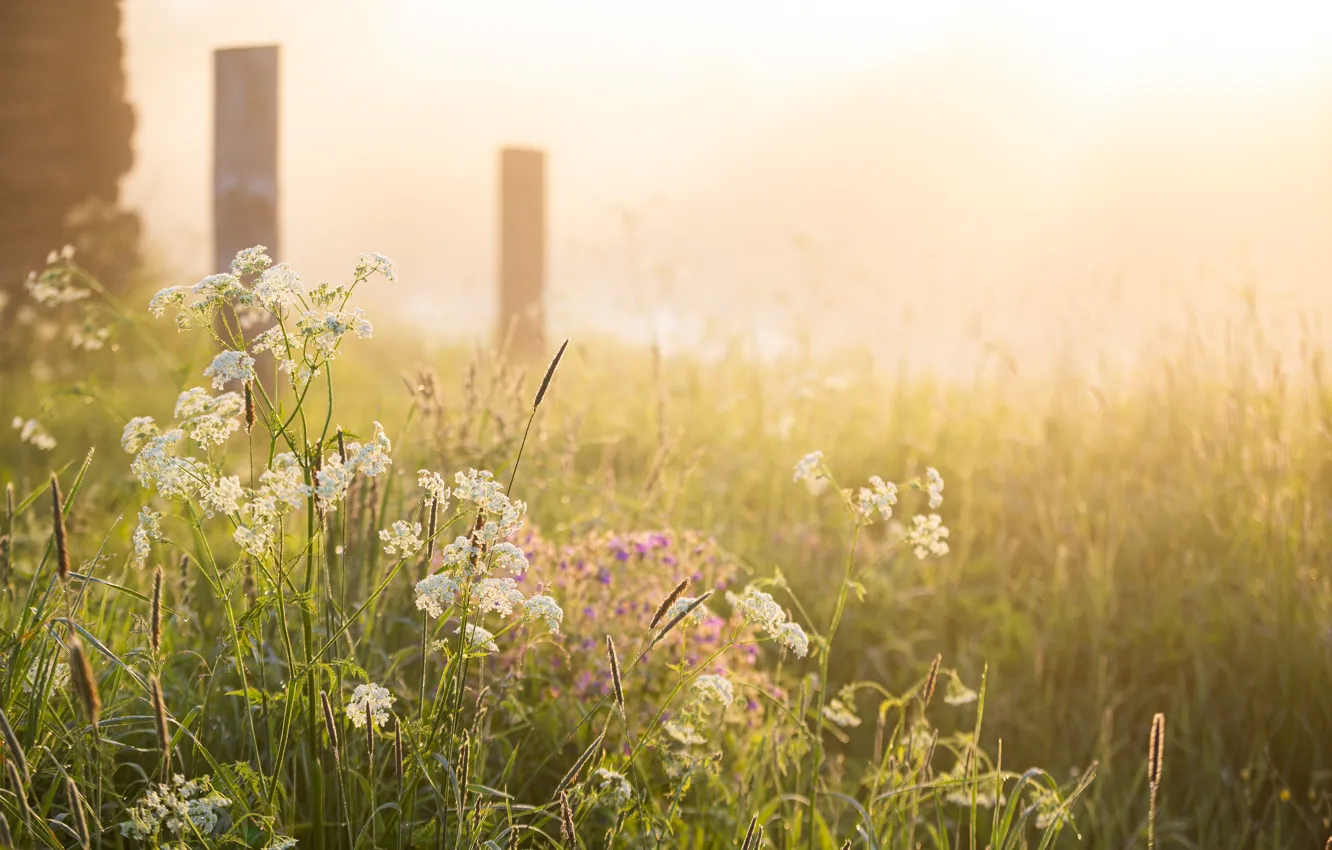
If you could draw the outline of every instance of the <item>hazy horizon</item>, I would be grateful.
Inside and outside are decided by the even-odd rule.
[[[796,4],[735,3],[720,14],[699,3],[624,7],[597,2],[560,14],[534,3],[388,2],[373,10],[351,3],[128,0],[126,24],[130,94],[138,111],[137,158],[124,197],[145,216],[149,250],[167,273],[187,279],[210,272],[211,50],[259,42],[282,44],[282,257],[315,279],[336,279],[360,250],[382,251],[398,262],[402,283],[377,312],[439,335],[487,334],[493,322],[496,158],[502,144],[538,145],[550,154],[550,306],[555,330],[626,328],[630,335],[698,336],[711,318],[736,331],[778,328],[786,314],[823,315],[822,332],[878,344],[892,334],[914,347],[970,335],[1018,348],[1054,316],[1084,308],[1103,342],[1153,337],[1160,322],[1207,310],[1251,282],[1268,302],[1314,311],[1328,305],[1332,276],[1332,65],[1319,48],[1332,33],[1332,14],[1290,5],[1191,16],[1192,5],[1127,4],[1091,15],[1040,2],[985,8],[972,4],[870,6],[845,0],[802,11]]]

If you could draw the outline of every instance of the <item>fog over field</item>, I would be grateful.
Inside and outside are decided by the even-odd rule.
[[[1325,50],[1332,16],[1297,6],[1211,14],[1202,28],[1188,8],[1130,4],[1079,16],[1042,3],[987,7],[954,3],[891,13],[844,0],[815,15],[795,4],[728,3],[721,12],[690,3],[624,8],[608,3],[572,18],[540,3],[294,2],[134,0],[126,5],[129,83],[139,114],[138,157],[126,196],[146,217],[151,250],[170,274],[188,279],[209,271],[211,49],[268,42],[282,44],[282,256],[311,275],[333,277],[366,245],[394,257],[403,276],[390,307],[402,321],[448,338],[489,332],[494,314],[496,149],[509,142],[543,147],[550,154],[550,302],[555,327],[693,345],[740,333],[770,350],[788,342],[796,324],[819,340],[856,340],[934,368],[970,371],[984,342],[996,342],[1024,362],[1041,358],[1066,335],[1085,353],[1134,349],[1194,314],[1235,306],[1239,289],[1252,285],[1269,315],[1325,309],[1332,289],[1332,67]]]

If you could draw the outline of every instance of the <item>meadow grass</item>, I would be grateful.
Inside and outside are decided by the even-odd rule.
[[[143,567],[134,567],[131,534],[140,505],[169,503],[139,485],[119,444],[123,424],[141,414],[169,423],[176,394],[197,385],[216,351],[204,327],[191,335],[110,309],[124,355],[54,356],[49,384],[8,379],[5,415],[40,418],[58,444],[48,452],[13,435],[0,470],[16,486],[6,562],[0,702],[14,737],[5,758],[32,774],[0,792],[0,810],[17,846],[136,845],[120,828],[161,779],[181,773],[205,817],[160,841],[262,847],[289,835],[305,846],[530,846],[570,844],[636,846],[1035,846],[1055,844],[1251,847],[1317,846],[1332,826],[1328,533],[1331,402],[1317,346],[1284,361],[1255,322],[1238,321],[1221,350],[1191,341],[1109,381],[1054,368],[1038,379],[989,370],[967,383],[881,373],[868,358],[704,361],[575,340],[536,408],[545,367],[455,348],[424,358],[415,339],[361,341],[333,362],[337,393],[280,394],[299,490],[354,441],[370,446],[377,420],[392,437],[392,467],[357,479],[335,512],[323,513],[308,492],[281,516],[281,554],[242,557],[223,518],[205,521],[177,499]],[[536,617],[478,617],[462,586],[436,619],[415,605],[417,582],[448,563],[447,543],[504,512],[455,498],[441,515],[417,483],[416,470],[489,469],[528,510],[513,539],[530,562],[518,597],[549,594],[564,609],[557,636]],[[942,472],[949,553],[917,558],[902,538],[927,495],[907,487]],[[287,439],[263,400],[254,430],[232,434],[226,471],[249,483]],[[853,522],[855,492],[877,473],[902,484],[894,521]],[[809,633],[806,658],[770,640],[749,585]],[[796,461],[817,448],[851,503],[831,487],[817,497],[791,478]],[[431,551],[387,552],[378,532],[400,521],[436,531]],[[72,578],[60,581],[48,478],[54,467],[61,485]],[[90,663],[99,709],[64,682],[76,637]],[[165,575],[155,638],[154,566]],[[1162,747],[1151,735],[1158,712],[1169,718]],[[661,605],[686,576],[675,606]]]

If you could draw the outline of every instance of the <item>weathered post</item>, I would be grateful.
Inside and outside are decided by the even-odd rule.
[[[279,50],[275,45],[214,50],[213,272],[226,271],[237,251],[256,245],[267,246],[269,256],[280,257],[279,214],[278,154],[279,103],[278,90]],[[264,386],[273,387],[273,359],[265,355],[256,366]]]
[[[503,148],[500,155],[499,341],[510,341],[510,350],[517,357],[528,357],[545,352],[544,290],[546,281],[545,154],[539,150],[524,148]]]

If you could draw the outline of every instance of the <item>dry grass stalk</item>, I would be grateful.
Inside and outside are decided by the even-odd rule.
[[[151,605],[150,626],[150,645],[152,654],[155,659],[159,656],[161,647],[161,602],[163,582],[163,572],[160,565],[156,565],[154,573],[153,590]]]
[[[153,712],[155,730],[161,755],[161,772],[164,782],[168,781],[171,775],[171,753],[170,738],[165,701],[160,682],[156,676],[151,676],[150,681],[150,693]]]
[[[372,707],[368,700],[366,703],[365,719],[367,756],[367,770],[369,774],[373,774],[374,764],[375,745],[374,740],[374,727]]]
[[[623,718],[625,711],[625,704],[620,667],[613,639],[608,633],[606,637],[607,652],[611,671],[616,704]]]
[[[1156,813],[1158,792],[1161,783],[1164,751],[1165,717],[1163,713],[1158,713],[1153,716],[1150,737],[1147,770],[1149,789],[1148,849],[1154,848],[1154,825]]]
[[[560,810],[561,824],[561,834],[567,846],[576,848],[576,836],[572,808],[566,791],[560,791],[558,796]]]
[[[67,777],[66,788],[67,802],[71,813],[75,831],[78,837],[80,847],[84,850],[89,850],[91,843],[89,831],[85,813],[83,800],[73,780]]]
[[[539,407],[548,389],[557,368],[562,358],[569,343],[567,338],[563,343],[550,363],[535,397],[533,404],[534,411]]]
[[[0,812],[0,848],[5,848],[5,850],[9,850],[14,847],[12,835],[7,819]]]
[[[561,792],[571,784],[577,777],[582,769],[600,749],[605,736],[604,732],[589,745],[562,779],[557,787],[557,792]]]
[[[321,689],[320,694],[321,705],[330,747],[332,749],[336,765],[340,767],[341,758],[340,753],[340,746],[335,717],[327,693]]]
[[[24,782],[24,778],[20,776],[15,765],[12,761],[6,761],[5,768],[7,776],[18,805],[23,821],[29,832],[33,830],[33,814],[28,802],[27,796],[30,785]]]
[[[24,783],[25,788],[30,781],[25,754],[15,733],[4,712],[0,708],[0,732],[10,753],[12,762],[16,764]]]
[[[932,662],[931,667],[922,691],[922,711],[929,705],[936,689],[937,683],[938,673],[942,658],[941,654],[937,654]]]
[[[649,630],[656,628],[671,607],[688,588],[691,580],[686,578],[678,583],[668,596],[662,601],[649,624]]]
[[[714,591],[710,590],[691,602],[688,606],[669,621],[665,625],[644,652],[644,655],[664,639],[673,629],[677,625],[693,612],[697,608],[708,600]]]
[[[438,500],[432,498],[430,502],[430,507],[425,555],[425,562],[428,570],[433,554],[437,527],[438,511],[439,507]]]
[[[75,694],[90,722],[95,733],[97,732],[102,705],[92,667],[77,636],[70,636],[68,643],[68,664],[70,672],[70,680]]]
[[[245,426],[247,433],[251,432],[256,420],[256,414],[252,387],[251,382],[246,381],[244,385],[245,421]]]
[[[62,497],[57,477],[53,471],[51,475],[51,488],[53,512],[52,522],[55,542],[56,566],[58,576],[62,582],[68,581],[70,566]]]

